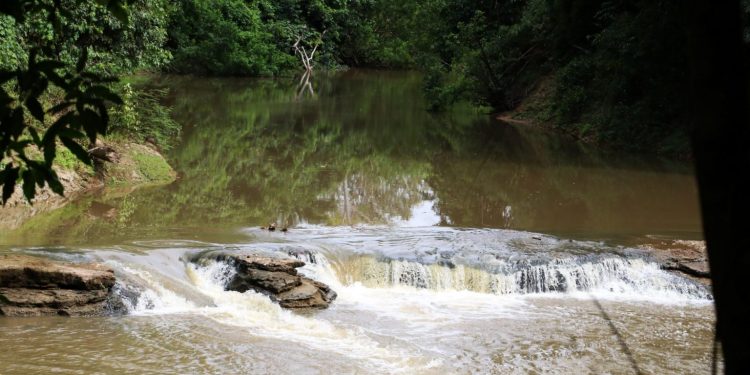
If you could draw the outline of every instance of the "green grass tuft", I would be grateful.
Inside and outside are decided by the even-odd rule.
[[[133,155],[133,159],[136,163],[139,171],[149,182],[157,182],[170,181],[173,179],[171,167],[168,164],[165,159],[157,155],[137,151]]]

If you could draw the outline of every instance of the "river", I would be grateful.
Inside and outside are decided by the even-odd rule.
[[[75,261],[100,261],[114,268],[120,280],[117,287],[128,308],[128,315],[102,318],[0,318],[0,374],[57,373],[353,373],[456,374],[475,373],[709,373],[713,341],[713,303],[708,287],[659,269],[641,245],[666,240],[699,240],[701,235],[696,186],[689,165],[633,155],[606,153],[547,131],[499,122],[466,105],[441,115],[426,112],[418,74],[355,70],[313,76],[312,91],[298,90],[296,79],[223,79],[156,77],[147,85],[171,90],[167,100],[183,129],[180,144],[166,155],[180,176],[174,183],[135,190],[122,189],[86,196],[57,211],[36,217],[15,231],[0,234],[0,252],[25,253]],[[301,272],[333,287],[339,297],[327,311],[286,312],[261,294],[223,291],[226,272],[219,263],[197,266],[187,259],[210,251],[292,254],[308,262]],[[262,230],[272,221],[289,232]]]

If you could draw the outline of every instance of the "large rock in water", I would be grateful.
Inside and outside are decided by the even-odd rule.
[[[237,272],[224,288],[228,290],[243,292],[250,290],[265,294],[285,308],[327,308],[337,295],[329,286],[298,274],[296,268],[304,266],[305,262],[295,259],[284,259],[252,255],[235,255],[223,254],[217,256],[217,260],[227,262],[233,265]]]
[[[0,255],[0,315],[13,316],[30,316],[53,315],[76,316],[94,316],[106,314],[111,289],[115,283],[114,271],[104,266],[96,264],[69,264],[23,255]]]
[[[671,240],[661,240],[639,246],[642,248],[650,251],[655,260],[659,263],[662,269],[680,274],[705,285],[710,285],[710,273],[705,245],[705,241]]]

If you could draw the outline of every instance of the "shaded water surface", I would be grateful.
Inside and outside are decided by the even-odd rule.
[[[184,128],[180,144],[167,155],[180,177],[170,185],[89,195],[53,213],[35,218],[16,230],[0,234],[0,252],[17,252],[75,261],[101,261],[114,268],[120,281],[117,292],[125,298],[129,313],[125,317],[0,319],[0,348],[0,373],[522,373],[631,373],[634,365],[646,373],[708,373],[713,333],[712,297],[707,287],[662,270],[638,244],[664,238],[697,239],[701,237],[695,184],[689,166],[636,157],[608,155],[546,132],[501,123],[468,108],[437,116],[424,111],[419,76],[411,73],[354,71],[313,77],[314,95],[297,93],[295,80],[206,79],[171,77],[156,78],[148,84],[171,89],[167,102]],[[328,311],[286,312],[260,294],[223,291],[226,271],[221,264],[197,266],[188,260],[216,251],[300,256],[308,263],[301,272],[332,286],[340,296]],[[291,228],[288,233],[262,231],[259,227],[272,222]]]

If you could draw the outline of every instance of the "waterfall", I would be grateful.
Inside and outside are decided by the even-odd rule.
[[[499,295],[511,295],[549,293],[566,293],[593,292],[650,296],[670,296],[682,299],[712,299],[710,291],[703,285],[660,269],[658,264],[642,258],[628,258],[616,255],[589,256],[554,259],[544,263],[531,264],[526,261],[508,262],[504,267],[494,270],[487,270],[475,267],[444,262],[425,264],[413,261],[382,258],[370,255],[356,255],[329,260],[321,254],[300,253],[295,255],[321,268],[329,268],[340,284],[347,285],[358,283],[371,288],[383,288],[403,286],[438,291],[469,291]],[[317,277],[323,277],[324,271],[319,271]]]

